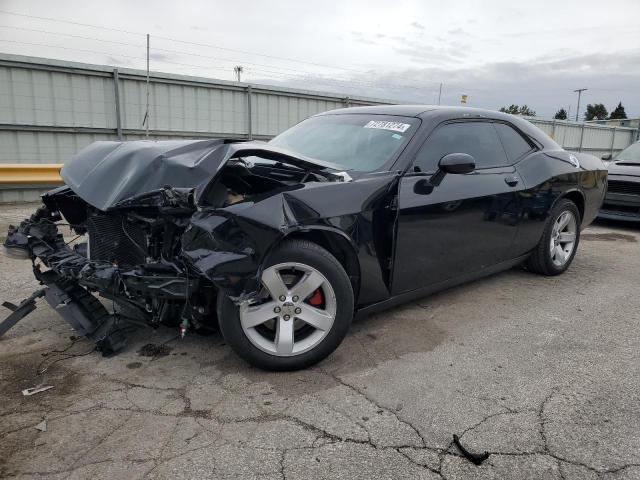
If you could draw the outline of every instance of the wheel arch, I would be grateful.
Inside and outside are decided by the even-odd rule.
[[[284,235],[270,250],[272,250],[286,240],[295,239],[300,239],[310,241],[324,248],[335,257],[344,267],[352,286],[354,297],[354,305],[357,304],[359,293],[361,276],[360,263],[354,246],[350,238],[343,232],[324,227],[307,228],[294,230]]]
[[[580,216],[581,225],[584,219],[586,202],[585,196],[579,189],[573,189],[566,192],[557,199],[555,204],[562,199],[567,199],[572,201],[577,206]]]

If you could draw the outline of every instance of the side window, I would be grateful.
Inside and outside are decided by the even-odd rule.
[[[422,172],[432,172],[436,170],[438,163],[442,157],[450,153],[465,153],[474,157],[476,162],[476,168],[482,168],[506,165],[508,162],[503,148],[496,131],[491,123],[473,121],[475,122],[459,122],[446,124],[438,128],[427,140],[418,153],[414,163]]]
[[[531,145],[513,128],[507,124],[497,123],[493,123],[496,129],[499,137],[505,150],[510,163],[514,162],[532,149]]]

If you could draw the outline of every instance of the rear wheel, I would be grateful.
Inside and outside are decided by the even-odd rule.
[[[341,265],[331,254],[321,247],[308,241],[294,240],[286,242],[271,254],[262,273],[262,289],[253,300],[238,306],[225,296],[220,294],[218,305],[220,328],[225,339],[238,355],[253,365],[270,370],[293,370],[307,367],[324,359],[341,343],[349,328],[353,314],[353,294],[349,278]]]
[[[549,276],[561,274],[567,269],[572,262],[578,246],[580,237],[580,215],[577,207],[572,201],[562,198],[552,210],[539,243],[526,262],[526,267],[532,271]]]

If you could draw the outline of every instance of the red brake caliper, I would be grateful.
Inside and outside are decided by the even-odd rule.
[[[323,300],[322,293],[321,289],[319,287],[308,299],[308,303],[313,306],[317,306],[316,307],[321,305]]]

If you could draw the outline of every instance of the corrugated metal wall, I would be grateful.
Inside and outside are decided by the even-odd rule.
[[[12,55],[0,54],[0,163],[63,163],[80,149],[96,140],[121,138],[127,140],[144,138],[146,102],[146,71],[123,69],[116,71],[108,67]],[[170,138],[223,137],[269,139],[307,117],[320,112],[348,106],[391,104],[391,101],[359,97],[347,97],[319,92],[254,85],[170,74],[152,73],[150,80],[150,137],[158,139]],[[597,154],[615,153],[632,142],[636,133],[633,129],[539,119],[530,119],[565,148]],[[38,198],[36,189],[30,194],[21,187],[20,191],[0,190],[0,202]]]
[[[558,120],[545,120],[533,118],[527,118],[550,136],[566,150],[579,151],[598,156],[610,153],[614,155],[635,141],[638,133],[637,129],[596,125],[591,123],[583,123]]]
[[[107,67],[10,55],[0,55],[0,145],[0,163],[62,163],[81,148],[97,139],[116,139],[119,131],[123,139],[132,139],[144,134],[144,120],[146,108],[146,72],[121,68],[117,73]],[[154,73],[150,77],[150,137],[157,138],[228,137],[268,139],[308,116],[324,111],[347,106],[392,103],[384,100],[357,97],[349,98],[318,92],[234,83],[203,78]]]

